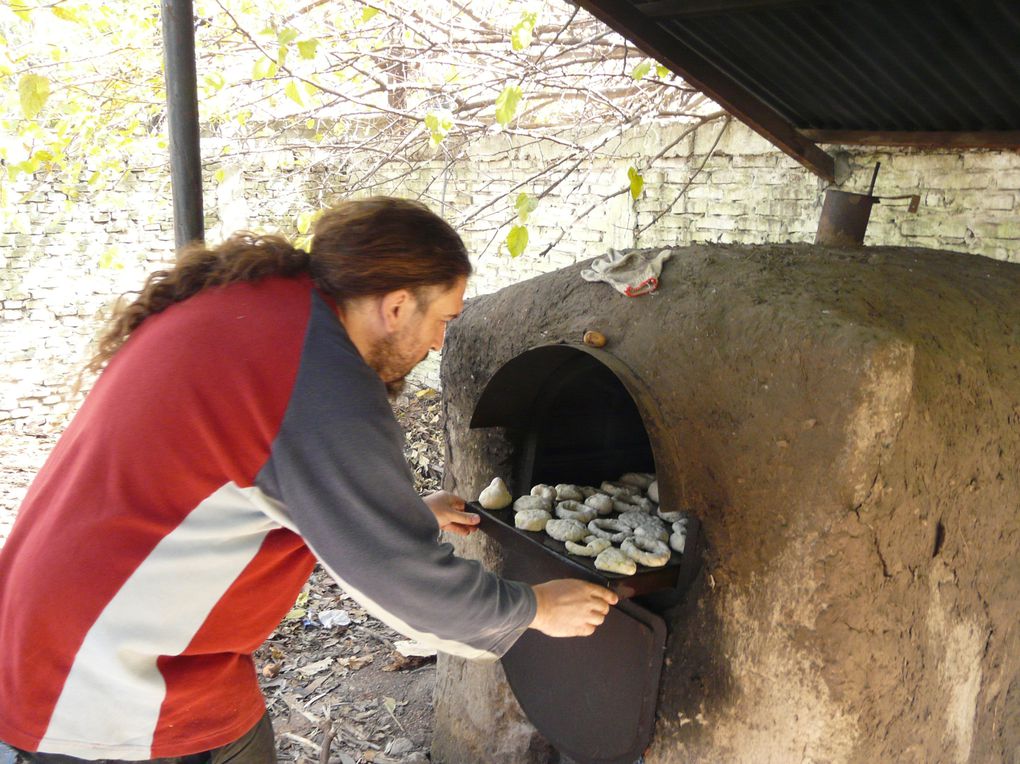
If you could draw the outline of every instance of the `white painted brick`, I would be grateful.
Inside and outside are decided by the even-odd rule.
[[[1020,161],[1017,161],[1013,170],[1009,171],[995,173],[991,176],[996,188],[1003,189],[1020,189]]]

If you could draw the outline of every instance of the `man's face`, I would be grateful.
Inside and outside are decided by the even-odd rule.
[[[413,296],[396,318],[396,326],[388,335],[377,341],[368,354],[367,362],[382,378],[391,396],[396,396],[403,389],[406,376],[419,363],[426,358],[430,350],[441,350],[444,341],[447,324],[459,315],[463,307],[463,298],[466,286],[466,278],[460,278],[451,288],[434,287],[422,295],[422,302],[428,302],[423,308]]]

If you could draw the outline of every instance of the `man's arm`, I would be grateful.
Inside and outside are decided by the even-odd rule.
[[[266,494],[283,502],[296,528],[325,567],[368,611],[404,634],[431,643],[443,651],[475,658],[501,656],[535,619],[539,600],[528,585],[504,580],[484,570],[479,563],[455,557],[451,545],[438,543],[438,526],[434,515],[416,494],[402,450],[403,435],[392,414],[381,380],[362,360],[325,303],[315,297],[309,329],[290,402],[268,460],[255,481]]]

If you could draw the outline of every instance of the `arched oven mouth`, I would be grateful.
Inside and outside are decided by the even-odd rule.
[[[667,429],[654,399],[631,369],[610,352],[578,344],[557,343],[537,346],[508,361],[492,376],[479,398],[469,427],[502,427],[513,452],[513,463],[506,481],[514,498],[527,495],[535,484],[570,484],[599,487],[604,481],[615,481],[624,473],[655,473],[664,501],[675,501]],[[487,510],[472,502],[472,509],[483,516],[482,528],[502,545],[507,556],[553,554],[564,567],[565,573],[601,583],[625,598],[643,597],[652,609],[661,611],[678,601],[697,573],[698,518],[688,518],[687,542],[683,554],[673,551],[667,565],[655,568],[641,566],[630,576],[596,570],[592,559],[569,554],[564,544],[542,532],[521,531],[514,526],[514,509]]]
[[[680,601],[697,572],[699,525],[691,514],[683,554],[674,551],[665,567],[639,567],[629,576],[598,571],[590,558],[568,555],[565,545],[544,533],[516,529],[513,508],[486,510],[474,502],[471,507],[483,517],[481,528],[502,546],[502,574],[532,584],[568,576],[598,582],[618,592],[620,600],[593,636],[577,639],[553,639],[528,630],[501,659],[507,680],[530,721],[556,749],[580,764],[630,764],[639,758],[652,737],[667,628],[663,613]],[[515,498],[527,494],[536,483],[598,486],[629,472],[656,473],[662,502],[679,502],[676,449],[656,402],[640,379],[612,353],[582,345],[556,344],[537,346],[508,361],[492,376],[478,400],[470,424],[471,428],[502,427],[512,454],[509,474],[503,476]]]

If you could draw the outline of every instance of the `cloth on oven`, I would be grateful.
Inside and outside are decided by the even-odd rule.
[[[665,248],[645,248],[641,249],[610,250],[604,255],[594,260],[580,274],[587,281],[596,282],[601,281],[609,284],[622,294],[629,297],[641,296],[655,292],[659,285],[659,277],[664,261],[671,257],[673,250]]]

